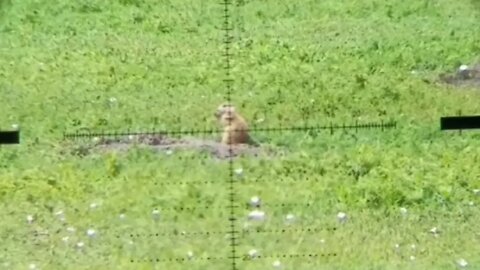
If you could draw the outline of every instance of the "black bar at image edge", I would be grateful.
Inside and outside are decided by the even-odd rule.
[[[0,131],[0,145],[3,144],[19,144],[20,141],[19,136],[19,132],[18,130],[16,131]]]
[[[440,122],[441,126],[441,130],[451,130],[472,129],[479,129],[480,127],[480,115],[476,115],[478,116],[457,116],[441,117]]]

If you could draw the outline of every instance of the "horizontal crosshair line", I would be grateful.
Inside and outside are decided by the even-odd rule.
[[[243,230],[244,235],[245,234],[252,234],[256,233],[261,234],[281,234],[291,232],[297,232],[314,233],[326,231],[336,231],[337,229],[338,228],[331,226],[333,227],[317,228],[298,228],[278,229],[261,229]]]
[[[163,130],[155,130],[143,132],[131,132],[127,130],[126,132],[86,132],[64,133],[64,139],[72,138],[74,139],[81,138],[104,137],[132,136],[173,135],[183,135],[206,134],[223,133],[223,129],[194,129],[190,130],[179,130],[175,131]],[[297,132],[302,131],[329,130],[332,132],[335,130],[356,129],[354,130],[363,129],[379,129],[396,128],[396,122],[389,122],[387,123],[381,122],[379,123],[352,124],[348,125],[344,124],[340,125],[310,126],[275,127],[265,128],[249,128],[249,132],[255,133],[256,132],[279,132],[290,131]],[[237,132],[244,131],[242,130],[231,130]]]
[[[273,258],[282,259],[303,259],[323,257],[336,257],[338,253],[319,253],[321,254],[313,253],[299,253],[295,254],[283,254],[261,255],[255,255],[254,257],[247,255],[241,257],[237,256],[234,258],[238,259],[242,259],[244,261],[251,261],[265,259],[275,259]],[[225,257],[206,256],[204,257],[195,257],[194,254],[191,258],[187,257],[167,258],[161,258],[139,259],[130,259],[130,263],[138,263],[149,262],[153,263],[172,262],[176,262],[180,263],[192,261],[202,261],[225,260],[229,260],[233,258],[231,256]]]
[[[338,253],[322,253],[320,254],[286,254],[266,255],[258,255],[254,258],[257,259],[272,259],[270,258],[277,259],[284,259],[303,258],[307,258],[326,257],[336,257]],[[248,257],[250,256],[245,256],[244,255],[243,260],[251,260],[253,259]]]
[[[123,235],[132,239],[139,238],[151,238],[155,237],[174,236],[193,236],[208,237],[218,235],[223,235],[231,233],[227,231],[200,231],[194,232],[178,231],[174,231],[172,232],[150,233],[132,233],[118,234],[117,233],[116,238],[121,238]]]
[[[246,183],[250,183],[281,182],[293,183],[308,182],[319,182],[323,180],[318,178],[313,179],[307,177],[301,178],[276,178],[272,180],[271,179],[267,179],[261,176],[259,176],[252,180],[246,179],[241,180]],[[206,185],[225,184],[222,182],[207,180],[193,180],[191,181],[176,181],[158,182],[154,182],[154,186],[171,186],[192,185]]]
[[[269,182],[286,182],[291,183],[310,182],[320,182],[323,180],[318,178],[313,179],[307,177],[301,178],[276,178],[272,180],[261,177],[257,177],[256,179],[252,180],[244,180],[244,182],[252,182],[256,183]]]
[[[127,237],[132,239],[141,238],[149,238],[171,236],[192,236],[207,237],[225,235],[232,234],[232,232],[235,232],[235,234],[274,234],[297,233],[303,232],[304,233],[314,233],[328,231],[336,231],[338,228],[331,226],[333,227],[315,228],[298,228],[276,229],[257,229],[236,231],[198,231],[194,232],[178,231],[169,232],[151,233],[132,233],[116,234],[116,238],[119,239],[123,237]]]
[[[219,183],[215,181],[203,180],[196,180],[192,181],[180,181],[174,182],[176,181],[164,182],[154,182],[154,185],[157,186],[171,186],[188,185],[197,184],[202,185],[217,184]]]
[[[217,210],[220,209],[228,209],[232,206],[222,206],[224,207],[216,206],[212,206],[208,205],[204,202],[198,202],[196,206],[190,206],[186,205],[180,206],[172,206],[160,208],[157,208],[162,211],[176,211],[174,212],[183,211],[187,211],[192,212],[213,209]],[[304,207],[311,207],[315,205],[314,203],[261,203],[262,207],[280,208],[283,207],[295,207],[299,206]],[[257,208],[252,206],[246,202],[244,206],[236,205],[232,207],[239,208],[246,210],[253,209]],[[197,206],[200,204],[204,204],[206,205]]]

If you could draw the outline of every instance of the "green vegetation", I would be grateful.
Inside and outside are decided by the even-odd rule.
[[[472,89],[456,89],[431,82],[438,74],[478,60],[480,49],[480,6],[476,0],[366,1],[310,0],[304,1],[244,0],[231,5],[231,16],[235,25],[233,49],[234,102],[251,122],[264,118],[255,127],[291,126],[396,120],[399,128],[386,131],[317,132],[253,133],[262,143],[287,148],[286,157],[235,160],[234,168],[243,168],[243,179],[237,183],[237,230],[242,231],[249,210],[242,206],[257,194],[265,203],[266,220],[261,226],[267,233],[239,233],[238,257],[253,249],[268,257],[250,261],[239,259],[238,269],[273,269],[272,263],[278,259],[289,269],[455,269],[456,260],[463,258],[474,268],[480,268],[478,231],[480,198],[472,191],[480,187],[480,136],[474,132],[440,133],[439,118],[444,115],[479,113],[479,92]],[[81,157],[66,153],[73,143],[62,142],[62,132],[83,128],[93,130],[156,129],[191,129],[216,128],[212,112],[225,98],[223,43],[223,6],[216,0],[188,0],[42,1],[0,1],[0,129],[16,123],[22,128],[21,146],[0,146],[0,269],[27,269],[32,262],[42,269],[230,269],[230,241],[224,232],[229,231],[229,163],[191,152],[175,152],[169,155],[137,150],[122,154],[97,154]],[[318,254],[317,258],[282,258],[290,254]],[[298,218],[294,224],[286,226],[283,218],[290,212]],[[345,212],[349,218],[345,224],[338,224],[336,213]],[[186,257],[190,250],[198,260],[176,261]],[[152,219],[152,209],[160,210],[160,220]],[[435,226],[441,231],[437,238],[428,231]],[[143,258],[159,258],[159,263],[143,262]],[[94,229],[97,235],[89,240],[87,229]],[[26,215],[35,215],[32,224],[27,223]],[[408,215],[402,215],[400,207],[406,207]]]

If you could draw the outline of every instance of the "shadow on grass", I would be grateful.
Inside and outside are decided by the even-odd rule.
[[[11,0],[0,0],[0,11],[4,11],[2,10],[7,6],[11,4]]]
[[[11,0],[0,0],[0,19],[1,19],[5,16],[7,7],[9,7],[11,4]]]
[[[480,15],[480,0],[471,0],[472,5],[476,12],[478,12]]]

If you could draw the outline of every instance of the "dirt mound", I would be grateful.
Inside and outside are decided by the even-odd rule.
[[[107,151],[125,151],[135,146],[165,152],[176,150],[192,150],[205,153],[206,152],[219,159],[226,159],[231,157],[246,156],[252,156],[256,157],[273,155],[272,149],[267,149],[262,146],[258,147],[247,145],[236,145],[231,148],[228,146],[215,141],[198,139],[196,138],[184,138],[180,139],[167,137],[166,135],[132,135],[113,139],[109,138],[104,138],[94,139],[93,143],[86,146],[77,147],[74,152],[76,154],[85,155],[94,150]]]
[[[478,64],[470,67],[462,65],[455,73],[451,74],[441,74],[439,77],[442,82],[453,85],[458,86],[463,86],[479,88],[480,90],[480,64]]]

